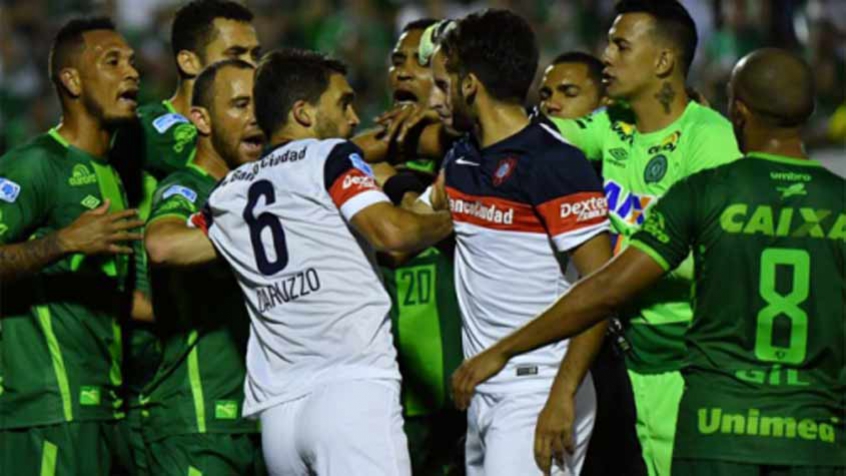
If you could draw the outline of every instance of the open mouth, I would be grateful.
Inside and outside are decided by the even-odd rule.
[[[399,89],[395,91],[393,97],[395,104],[408,103],[417,103],[418,99],[416,95],[412,92],[405,90]]]
[[[609,73],[607,69],[604,69],[602,73],[602,82],[607,85],[615,79],[613,75]]]
[[[261,154],[264,144],[264,135],[260,132],[253,132],[244,137],[241,142],[245,150],[251,155],[257,155]]]
[[[122,92],[118,95],[118,100],[122,102],[127,102],[133,107],[137,105],[138,91],[137,89],[129,89]]]

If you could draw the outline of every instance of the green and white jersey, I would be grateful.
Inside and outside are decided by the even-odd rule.
[[[257,431],[257,422],[241,418],[245,372],[245,357],[250,323],[240,289],[225,262],[220,261],[208,265],[180,270],[151,268],[151,282],[157,333],[161,343],[162,356],[160,364],[151,382],[146,385],[141,396],[144,436],[151,441],[177,434],[212,433],[240,433]],[[176,218],[185,221],[204,204],[217,181],[196,165],[191,164],[162,181],[155,193],[149,223],[166,218]]]
[[[455,244],[450,244],[447,251],[437,246],[426,250],[396,269],[381,268],[386,288],[392,300],[390,315],[402,378],[404,415],[410,417],[428,415],[449,407],[449,389],[451,375],[463,359],[461,343],[461,318],[455,291],[452,250]]]
[[[600,109],[588,116],[573,120],[552,119],[566,139],[581,149],[590,160],[601,161],[604,185],[615,242],[615,255],[626,247],[631,236],[645,220],[651,207],[676,182],[696,172],[732,161],[741,156],[730,123],[717,112],[691,101],[681,117],[662,130],[646,134],[637,133],[632,111],[620,106]],[[626,336],[633,350],[626,355],[629,369],[642,373],[655,373],[679,370],[684,354],[683,335],[691,319],[691,264],[689,260],[620,314],[626,325]]]
[[[118,390],[121,383],[122,338],[118,318],[128,310],[129,293],[125,288],[128,271],[128,256],[90,256],[71,254],[46,267],[34,276],[3,285],[0,293],[0,429],[28,427],[74,421],[110,420],[121,417]],[[111,213],[125,209],[127,200],[120,180],[108,162],[69,145],[54,129],[0,157],[0,244],[17,243],[44,236],[68,226],[83,213],[99,206],[108,198],[111,202]]]
[[[631,244],[649,254],[668,271],[683,261],[692,249],[695,263],[694,319],[686,337],[688,352],[683,373],[686,384],[678,419],[674,457],[799,466],[846,466],[846,245],[846,182],[814,162],[753,153],[749,158],[692,176],[674,186],[654,208]]]
[[[154,177],[159,180],[174,172],[181,170],[189,163],[195,151],[197,132],[195,127],[191,121],[177,112],[169,101],[165,100],[160,103],[153,103],[144,105],[138,108],[137,112],[143,131],[144,148],[143,169]]]

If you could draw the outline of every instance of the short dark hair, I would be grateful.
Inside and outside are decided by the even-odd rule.
[[[458,21],[457,27],[447,32],[441,41],[440,45],[447,58],[447,67],[450,72],[458,72],[462,77],[472,73],[478,78],[492,97],[503,101],[524,102],[537,70],[539,53],[536,37],[531,27],[523,18],[508,10],[490,9],[471,14]]]
[[[401,33],[405,33],[412,30],[424,30],[430,26],[438,22],[438,20],[430,18],[421,18],[408,23],[402,28]]]
[[[336,74],[346,75],[347,69],[344,63],[318,52],[298,49],[283,49],[266,54],[261,60],[256,72],[254,87],[254,101],[256,105],[256,119],[259,126],[268,138],[281,127],[286,124],[290,110],[297,101],[303,100],[311,104],[317,103],[322,95],[328,88],[331,75]]]
[[[172,26],[171,35],[171,44],[173,56],[176,57],[180,51],[185,50],[194,52],[202,57],[203,49],[213,40],[214,28],[214,20],[219,18],[250,23],[254,17],[253,13],[245,6],[233,1],[223,0],[195,0],[184,5],[176,12]]]
[[[84,49],[84,41],[83,34],[90,31],[103,30],[116,31],[115,25],[110,18],[103,16],[85,17],[71,19],[62,26],[54,38],[49,55],[49,69],[48,73],[51,80],[58,89],[62,85],[58,74],[66,67],[73,57]]]
[[[588,53],[576,51],[561,53],[553,60],[552,65],[571,63],[582,64],[586,66],[588,70],[588,75],[591,81],[595,83],[600,92],[604,92],[604,86],[602,80],[604,65],[600,59]]]
[[[676,0],[622,0],[614,7],[617,15],[629,13],[644,13],[654,17],[657,33],[672,42],[681,51],[683,72],[686,77],[694,59],[698,41],[697,28],[694,21],[684,6]]]
[[[214,84],[218,73],[222,70],[229,67],[235,68],[241,70],[255,70],[253,65],[245,61],[237,59],[229,59],[218,61],[207,67],[199,74],[194,85],[192,96],[192,106],[202,107],[210,110],[213,99]]]

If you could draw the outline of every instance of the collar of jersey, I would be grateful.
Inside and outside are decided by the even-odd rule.
[[[778,155],[759,152],[750,152],[747,157],[766,160],[791,165],[813,167],[821,167],[822,164],[812,159],[800,159]]]
[[[63,137],[58,133],[57,128],[58,126],[52,128],[48,131],[48,135],[56,141],[62,146],[66,149],[76,151],[96,161],[101,162],[105,162],[109,161],[105,158],[97,157],[73,146]]]
[[[166,99],[162,101],[163,106],[170,112],[173,113],[178,114],[178,113],[172,104],[168,99]]]

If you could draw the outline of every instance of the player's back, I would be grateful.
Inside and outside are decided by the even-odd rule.
[[[245,414],[249,415],[276,404],[298,397],[320,383],[348,379],[377,378],[399,379],[390,332],[389,312],[390,301],[377,275],[372,254],[363,241],[355,236],[348,222],[354,213],[384,197],[357,167],[366,168],[354,146],[344,140],[301,140],[277,147],[260,160],[232,171],[211,195],[205,212],[211,216],[209,236],[233,268],[243,292],[252,321],[251,339],[248,345]]]
[[[690,220],[684,221],[695,230],[689,236],[696,263],[694,322],[686,335],[689,354],[685,375],[687,387],[681,404],[676,456],[690,458],[712,457],[765,464],[811,465],[846,465],[844,422],[846,415],[846,304],[846,181],[813,162],[776,156],[756,155],[694,176],[687,182]],[[660,242],[660,228],[679,226],[667,208],[663,219],[646,222]]]

